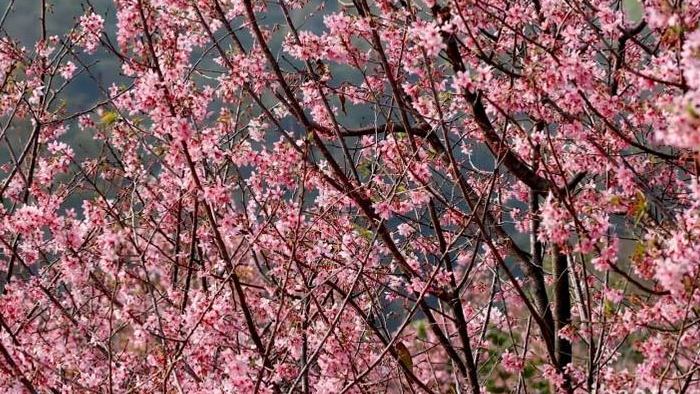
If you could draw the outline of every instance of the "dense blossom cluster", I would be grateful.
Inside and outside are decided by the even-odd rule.
[[[114,0],[104,10],[86,1],[84,14],[57,36],[47,35],[51,2],[37,1],[39,41],[28,44],[0,32],[0,392],[375,393],[588,392],[649,391],[700,392],[700,1],[406,0],[315,1],[311,0]],[[87,79],[103,97],[78,109],[66,89]],[[117,63],[123,83],[102,86],[97,58]]]

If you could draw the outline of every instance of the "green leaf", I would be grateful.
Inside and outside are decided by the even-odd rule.
[[[399,340],[395,345],[395,349],[398,355],[400,361],[406,369],[412,370],[413,366],[412,356],[410,352],[406,346]]]
[[[374,233],[370,230],[366,228],[359,226],[361,225],[354,224],[355,229],[359,235],[363,238],[368,241],[372,240],[374,236]]]
[[[536,367],[531,364],[528,363],[523,369],[522,374],[523,378],[527,379],[531,378],[535,375],[536,371]]]
[[[110,126],[111,125],[117,121],[119,117],[117,113],[113,111],[107,111],[105,112],[104,112],[100,119],[101,123],[106,126]]]
[[[503,393],[507,392],[507,389],[501,385],[496,383],[493,379],[488,379],[485,385],[485,387],[487,392],[492,393]]]
[[[422,320],[419,320],[414,323],[416,331],[416,333],[419,339],[423,340],[427,340],[427,325],[425,319],[420,319]]]
[[[639,223],[644,216],[646,212],[647,208],[647,200],[644,194],[638,192],[636,201],[632,208],[631,212],[634,216],[635,225]]]

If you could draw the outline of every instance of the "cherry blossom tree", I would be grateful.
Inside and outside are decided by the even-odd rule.
[[[82,12],[56,34],[46,27],[68,0],[20,0],[34,5],[38,41],[27,44],[3,27],[16,16],[16,0],[4,0],[0,17],[0,391],[11,393],[331,393],[634,392],[700,392],[700,37],[698,0],[375,0],[118,0],[83,4]],[[99,100],[80,104],[71,93],[78,82],[99,92]],[[105,83],[97,70],[106,60],[118,65],[119,82]]]

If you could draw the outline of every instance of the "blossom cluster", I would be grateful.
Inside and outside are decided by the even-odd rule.
[[[54,33],[49,4],[36,15],[38,40],[27,44],[1,27],[17,12],[11,3],[0,23],[0,392],[328,393],[409,392],[700,392],[700,1],[421,0],[416,1],[114,0],[106,7],[87,3],[72,25]],[[87,82],[101,97],[84,103],[76,93]],[[121,82],[103,86],[102,73],[110,64]]]

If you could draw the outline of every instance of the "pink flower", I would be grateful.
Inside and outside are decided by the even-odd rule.
[[[411,34],[416,44],[425,49],[428,56],[432,57],[437,56],[444,47],[444,43],[440,33],[440,30],[437,24],[433,22],[418,21],[411,30]]]
[[[175,120],[171,127],[171,133],[177,140],[182,141],[189,141],[193,135],[193,131],[191,126],[187,120],[181,118]]]
[[[540,239],[551,241],[561,245],[565,244],[569,236],[569,213],[558,204],[551,194],[550,194],[545,201],[544,205],[541,210],[541,226]]]
[[[611,265],[615,264],[617,260],[618,246],[619,242],[617,238],[613,238],[608,246],[602,249],[600,255],[592,259],[591,263],[594,267],[596,269],[600,271],[606,271],[610,269]]]
[[[454,89],[460,93],[471,92],[475,91],[475,85],[470,76],[468,72],[458,71],[453,78],[453,83]]]
[[[373,207],[378,216],[382,219],[387,220],[391,217],[392,213],[392,209],[390,204],[385,201],[384,201],[377,203],[373,204]]]
[[[414,228],[410,225],[406,223],[401,223],[403,224],[398,225],[398,231],[401,236],[407,237],[414,233],[415,232]]]
[[[86,52],[90,54],[94,53],[99,43],[104,25],[104,19],[99,15],[93,12],[80,17],[81,34],[78,42],[82,45]]]
[[[564,388],[565,380],[562,374],[556,370],[556,368],[549,364],[547,364],[542,367],[543,371],[543,374],[556,389],[558,392]]]
[[[229,192],[225,186],[220,183],[211,186],[205,187],[204,193],[203,197],[206,202],[215,206],[220,206],[228,204],[230,201]]]
[[[618,289],[606,288],[604,294],[606,299],[613,303],[617,304],[621,302],[624,298],[624,293],[623,291]]]
[[[60,69],[60,75],[61,75],[63,79],[68,80],[73,76],[77,68],[75,64],[73,62],[69,61]]]
[[[518,373],[523,369],[524,364],[522,358],[517,355],[509,352],[511,351],[507,351],[501,355],[501,364],[505,371],[513,374]]]
[[[460,346],[465,331],[484,363],[497,351],[496,375],[480,367],[478,379],[483,387],[492,375],[503,388],[517,387],[519,375],[528,367],[528,385],[549,380],[553,393],[570,381],[572,389],[583,391],[593,362],[598,392],[669,391],[687,383],[687,392],[700,392],[695,370],[700,359],[700,328],[695,322],[700,296],[700,188],[695,180],[700,149],[700,1],[644,1],[645,24],[635,29],[628,11],[599,0],[582,9],[564,1],[415,1],[405,8],[394,0],[377,0],[366,11],[304,0],[287,0],[293,30],[279,15],[284,10],[267,1],[114,0],[116,23],[102,18],[108,8],[86,10],[75,26],[55,23],[71,1],[59,1],[45,14],[52,34],[33,42],[9,29],[0,39],[0,130],[0,197],[1,345],[0,392],[98,392],[110,384],[117,392],[218,392],[398,392],[412,384],[397,367],[397,360],[434,392],[450,392],[460,380],[448,352]],[[569,257],[571,322],[549,334],[572,343],[572,364],[559,366],[528,302],[556,292],[551,262],[556,246]],[[80,82],[102,97],[86,102],[64,86],[82,72],[92,74]],[[531,270],[531,241],[541,239],[542,270]],[[116,44],[100,52],[100,65],[80,56],[97,51],[115,32]],[[498,339],[478,341],[482,329],[508,336],[505,348]],[[594,360],[583,342],[596,337]],[[393,330],[405,319],[414,329]],[[400,357],[385,346],[391,337]]]
[[[656,270],[654,277],[658,280],[662,287],[676,293],[681,293],[684,289],[683,277],[688,271],[688,265],[680,262],[674,261],[670,259],[666,259],[666,260],[658,264]]]

